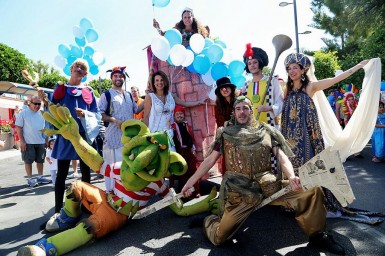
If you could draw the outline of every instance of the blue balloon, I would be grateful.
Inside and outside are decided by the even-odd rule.
[[[223,47],[223,48],[227,48],[227,45],[225,44],[226,43],[220,40],[215,40],[214,43],[219,45]]]
[[[96,30],[91,28],[92,29],[88,29],[85,34],[85,36],[86,38],[89,43],[97,41],[98,37],[98,32],[97,34]]]
[[[205,47],[201,52],[200,54],[204,54],[203,55],[207,56],[207,54],[209,47]]]
[[[75,37],[75,43],[80,47],[84,47],[86,44],[86,40],[84,36],[81,38]]]
[[[161,8],[167,6],[169,4],[170,0],[152,0],[153,6]]]
[[[216,44],[212,44],[208,49],[206,55],[210,60],[211,63],[216,63],[222,59],[223,55],[224,54],[223,49],[220,45]]]
[[[67,64],[63,69],[63,72],[68,76],[72,75],[71,74],[70,68],[71,64]]]
[[[94,50],[91,46],[86,46],[84,49],[84,55],[92,56],[93,55],[95,51]]]
[[[67,58],[67,63],[68,65],[72,65],[75,61],[77,58],[77,57],[72,55]]]
[[[87,31],[88,29],[93,28],[93,24],[90,20],[86,18],[82,18],[80,21],[80,27],[84,30],[82,31]]]
[[[244,71],[245,67],[246,66],[244,62],[239,60],[234,60],[230,62],[229,67],[229,73],[230,77],[237,77],[241,75],[242,75],[243,71]]]
[[[91,57],[87,55],[86,55],[82,58],[87,61],[89,67],[96,65],[95,64],[93,61],[92,57]]]
[[[77,58],[81,58],[83,55],[83,49],[82,51],[81,47],[73,45],[71,45],[71,55],[76,57]]]
[[[211,39],[206,37],[205,39],[205,43],[204,48],[207,48],[214,44],[214,41]]]
[[[228,74],[228,68],[227,64],[226,64],[222,62],[218,62],[214,64],[211,70],[211,73],[212,77],[215,81],[219,79],[219,78],[226,77]]]
[[[245,77],[241,75],[242,76],[235,77],[231,77],[230,80],[234,85],[236,85],[237,88],[242,88],[244,85],[246,81],[246,77]]]
[[[200,74],[205,74],[209,70],[211,65],[208,57],[202,54],[198,54],[200,55],[195,56],[193,63],[193,66],[197,73]]]
[[[58,47],[58,51],[61,56],[65,58],[68,58],[70,56],[71,52],[70,48],[67,46],[63,44],[60,44]]]
[[[197,72],[194,68],[193,62],[192,64],[191,64],[185,68],[191,73],[197,73]]]
[[[92,66],[90,66],[90,73],[93,75],[95,75],[99,73],[99,69],[98,66],[94,65]]]
[[[180,32],[176,29],[170,29],[165,32],[164,36],[168,41],[170,45],[170,50],[174,45],[178,44],[181,44],[182,42],[182,36]]]
[[[86,82],[87,78],[87,76],[84,76],[81,81],[81,82],[85,83],[83,82]]]

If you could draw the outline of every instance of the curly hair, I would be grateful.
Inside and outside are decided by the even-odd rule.
[[[208,27],[207,27],[203,25],[195,18],[193,13],[192,10],[188,9],[187,9],[182,12],[182,16],[183,18],[183,14],[187,12],[191,13],[192,19],[193,17],[192,28],[194,33],[198,33],[202,35],[204,37],[209,37],[209,32]],[[182,33],[185,28],[185,26],[182,19],[175,25],[174,29],[175,28],[177,29]]]
[[[157,71],[152,75],[151,80],[151,86],[153,90],[154,93],[156,93],[156,88],[154,84],[155,82],[155,76],[159,75],[160,76],[162,77],[164,85],[164,95],[167,95],[169,90],[169,81],[167,76],[164,72],[160,71]]]

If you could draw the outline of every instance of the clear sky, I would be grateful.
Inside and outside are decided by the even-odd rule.
[[[106,59],[106,63],[100,67],[100,72],[92,78],[104,77],[110,77],[104,72],[114,66],[127,66],[127,71],[130,76],[128,86],[137,85],[143,93],[147,82],[148,72],[146,52],[142,49],[151,43],[157,32],[152,26],[152,20],[155,16],[163,31],[171,28],[180,20],[182,10],[186,7],[192,8],[197,19],[210,27],[212,37],[217,37],[226,43],[233,59],[242,59],[246,43],[252,43],[253,46],[262,48],[268,52],[271,68],[275,57],[275,51],[271,42],[273,37],[278,34],[285,34],[291,37],[293,41],[293,47],[281,55],[277,65],[276,72],[282,77],[286,77],[286,73],[283,67],[283,60],[291,52],[295,51],[294,9],[292,4],[285,7],[279,7],[280,0],[171,0],[167,6],[162,8],[152,7],[152,0],[112,0],[106,1],[84,0],[0,0],[0,42],[5,44],[23,53],[29,58],[35,61],[40,60],[59,69],[54,63],[55,56],[59,55],[58,50],[59,44],[74,44],[73,27],[78,24],[83,17],[92,21],[95,28],[99,35],[99,39],[93,43],[93,48],[103,53]],[[303,32],[310,29],[311,34],[299,35],[300,49],[317,50],[324,46],[320,38],[325,36],[323,31],[308,27],[312,22],[312,13],[310,9],[310,0],[297,0],[297,9],[298,31]]]

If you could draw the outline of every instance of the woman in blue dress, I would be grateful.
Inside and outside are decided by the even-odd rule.
[[[298,168],[320,152],[325,148],[316,108],[312,98],[315,92],[326,89],[348,77],[366,65],[369,60],[365,60],[335,77],[316,81],[310,81],[307,73],[311,64],[310,60],[306,55],[299,53],[292,53],[285,58],[285,66],[288,73],[288,77],[282,113],[282,133],[290,145],[295,156],[290,158],[297,175],[298,173]]]

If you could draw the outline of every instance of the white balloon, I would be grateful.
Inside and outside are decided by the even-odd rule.
[[[198,54],[203,50],[205,45],[205,41],[202,35],[198,33],[196,33],[192,35],[189,42],[191,49],[197,54]]]
[[[215,93],[216,86],[217,88],[216,84],[213,84],[211,87],[211,89],[208,96],[211,100],[216,100],[217,97]]]
[[[104,60],[104,56],[101,52],[97,51],[93,54],[92,58],[93,60],[93,61],[96,66],[100,65],[103,61]]]
[[[186,58],[186,49],[183,45],[179,44],[177,44],[173,46],[170,51],[170,57],[171,61],[175,66],[179,66],[182,65],[182,64]]]
[[[159,59],[163,61],[166,61],[168,58],[170,51],[170,45],[167,39],[163,36],[161,36],[159,35],[154,38],[151,44],[151,49],[155,56]]]
[[[213,78],[211,74],[211,67],[208,72],[204,74],[201,75],[202,79],[203,80],[205,84],[209,86],[214,84],[215,80]]]
[[[182,64],[183,67],[186,67],[192,64],[195,56],[194,57],[194,53],[191,50],[187,49],[186,50],[186,57],[183,63]]]
[[[67,63],[66,59],[59,55],[54,58],[54,62],[58,67],[59,68],[61,69],[65,67],[66,65],[66,61]]]

